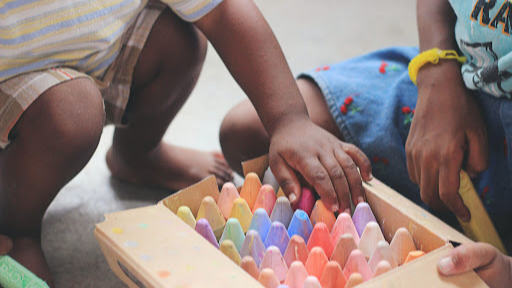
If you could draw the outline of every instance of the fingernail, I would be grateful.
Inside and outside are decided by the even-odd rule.
[[[467,215],[463,217],[460,219],[464,222],[469,222],[471,218],[470,215]]]
[[[289,199],[291,203],[295,203],[294,202],[297,198],[297,196],[296,195],[292,193],[292,194],[289,195]]]
[[[332,212],[335,212],[339,210],[339,204],[337,203],[333,205],[332,208]]]
[[[438,265],[440,269],[444,274],[448,274],[454,269],[454,265],[453,261],[451,257],[445,257],[439,261]]]
[[[369,178],[370,181],[374,179],[372,178],[374,178],[372,173],[370,172],[369,176],[370,180]]]

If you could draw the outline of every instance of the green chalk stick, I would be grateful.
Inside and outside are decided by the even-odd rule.
[[[0,256],[0,285],[6,288],[49,288],[46,282],[43,281],[30,271],[10,257],[8,256]]]

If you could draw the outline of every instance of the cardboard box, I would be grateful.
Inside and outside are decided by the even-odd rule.
[[[214,176],[210,176],[202,181],[160,201],[157,205],[113,213],[105,215],[106,220],[96,225],[95,235],[113,272],[130,287],[148,287],[199,288],[210,287],[227,288],[232,287],[261,288],[261,285],[203,238],[174,214],[181,205],[188,205],[196,216],[202,198],[209,195],[217,200],[219,193]],[[362,288],[377,287],[416,287],[420,288],[433,287],[460,287],[473,288],[488,287],[473,271],[449,278],[441,276],[437,273],[436,263],[454,247],[450,242],[467,243],[472,241],[382,183],[375,179],[364,185],[368,201],[383,231],[385,238],[389,243],[397,228],[406,227],[411,234],[417,247],[428,254],[416,260],[358,286]],[[261,177],[268,166],[268,158],[265,156],[243,163],[244,173],[255,172]]]

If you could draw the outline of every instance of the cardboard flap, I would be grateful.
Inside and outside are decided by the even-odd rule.
[[[357,286],[361,288],[380,287],[406,288],[415,287],[441,287],[446,288],[453,287],[476,288],[489,288],[481,278],[473,271],[458,275],[447,277],[440,275],[437,271],[437,262],[443,257],[453,248],[451,245],[446,245],[398,268],[388,272]]]
[[[216,287],[221,288],[234,287],[261,288],[260,284],[185,223],[164,206],[160,204],[159,205],[108,214],[105,221],[96,225],[95,233],[104,251],[111,251],[105,254],[114,272],[123,280],[130,279],[131,287]]]
[[[188,206],[191,210],[195,217],[196,216],[203,198],[207,196],[213,197],[215,201],[217,201],[220,193],[218,189],[217,182],[215,176],[211,175],[203,180],[168,197],[162,200],[161,202],[164,205],[174,213],[176,213],[179,208],[184,205]]]
[[[268,155],[264,155],[262,156],[248,161],[242,162],[243,171],[245,177],[248,173],[252,172],[256,173],[260,179],[263,179],[264,174],[266,170],[269,166]]]
[[[384,233],[385,238],[389,242],[398,228],[404,227],[409,231],[413,238],[418,249],[422,250],[427,253],[440,247],[451,241],[462,243],[471,243],[471,240],[451,227],[395,191],[376,179],[363,184],[366,191],[367,201],[371,207]]]

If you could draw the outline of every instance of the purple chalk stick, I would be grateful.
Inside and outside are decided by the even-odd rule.
[[[282,196],[277,199],[270,217],[270,220],[273,222],[277,221],[282,223],[285,227],[286,228],[288,227],[291,220],[294,212],[288,199],[288,198]]]
[[[218,249],[219,249],[219,244],[218,244],[215,236],[211,227],[209,223],[205,218],[202,218],[197,221],[195,228],[196,232],[198,233],[202,236]]]
[[[259,267],[264,256],[266,248],[257,231],[253,230],[249,230],[246,235],[240,253],[242,258],[246,256],[251,256],[254,260],[257,266]]]
[[[280,251],[283,256],[285,252],[287,247],[290,240],[290,238],[285,226],[281,223],[276,221],[277,222],[273,222],[271,226],[265,242],[265,246],[268,248],[271,246],[276,246]]]
[[[352,217],[352,221],[353,221],[359,236],[361,236],[367,224],[372,221],[377,222],[375,217],[371,210],[370,206],[366,202],[362,202],[357,205]]]

